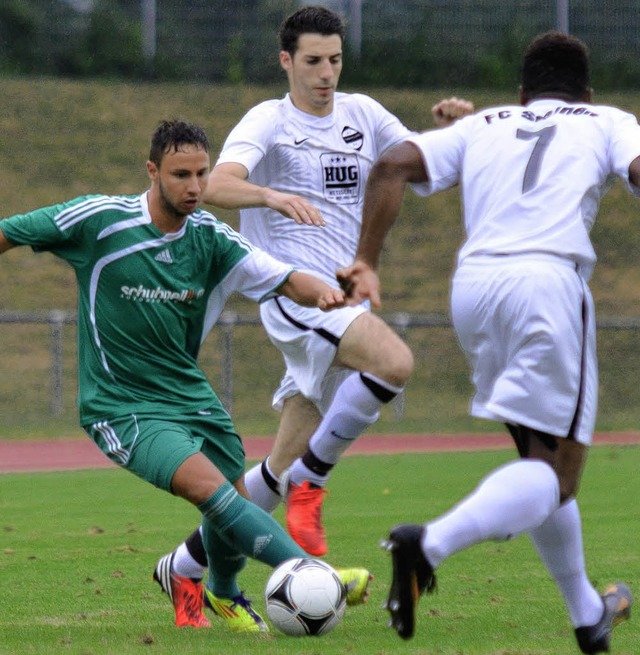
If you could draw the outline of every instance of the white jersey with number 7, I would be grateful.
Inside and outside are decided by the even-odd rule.
[[[585,280],[590,277],[596,259],[589,235],[601,199],[618,175],[637,196],[640,191],[628,184],[628,166],[640,153],[640,128],[634,116],[613,107],[571,103],[546,98],[534,101],[526,106],[510,105],[487,109],[459,121],[449,128],[427,132],[408,139],[420,149],[429,174],[429,183],[413,186],[420,195],[427,195],[460,183],[464,200],[464,222],[466,240],[459,254],[459,262],[474,255],[505,255],[521,253],[549,253],[574,260]]]

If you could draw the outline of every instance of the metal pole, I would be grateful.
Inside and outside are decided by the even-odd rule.
[[[556,0],[556,29],[561,32],[568,34],[569,32],[569,0]]]
[[[400,337],[405,341],[406,334],[411,322],[411,315],[405,312],[399,312],[394,317],[392,323],[396,329]],[[394,413],[394,419],[398,422],[403,419],[405,413],[406,399],[404,391],[403,391],[397,395],[393,401]]]
[[[224,407],[230,415],[233,411],[233,344],[234,327],[238,321],[238,317],[236,313],[232,311],[224,311],[220,316],[218,323],[222,333],[221,378],[222,376],[220,399]]]
[[[361,57],[362,39],[362,4],[363,0],[350,0],[349,5],[349,19],[348,26],[350,42],[353,56],[356,61],[359,61]]]
[[[51,412],[54,417],[60,417],[63,411],[63,328],[65,320],[65,312],[58,310],[53,310],[49,314],[51,360]]]
[[[156,54],[156,24],[157,20],[156,9],[156,0],[141,0],[142,49],[142,54],[144,62],[145,74],[149,77],[154,77],[154,65]]]

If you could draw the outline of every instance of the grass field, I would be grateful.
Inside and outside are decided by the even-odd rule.
[[[386,626],[387,616],[380,608],[389,583],[389,557],[375,545],[395,522],[425,520],[446,509],[508,453],[350,457],[336,469],[325,511],[333,564],[368,566],[375,574],[369,605],[351,610],[334,633],[320,639],[299,640],[273,634],[268,637],[232,637],[217,623],[211,631],[176,630],[170,605],[150,578],[156,559],[190,532],[198,520],[197,511],[118,470],[30,475],[0,475],[0,655],[122,655],[235,652],[244,655],[391,655],[566,655],[577,651],[561,599],[525,538],[506,544],[484,544],[453,558],[441,567],[439,594],[421,601],[417,638],[404,644]],[[261,100],[282,95],[284,88],[171,84],[102,83],[45,79],[3,79],[3,110],[0,116],[0,215],[9,215],[86,193],[135,193],[148,186],[144,168],[150,132],[161,117],[181,116],[204,124],[214,145],[213,158],[229,130],[249,107]],[[384,310],[447,314],[449,275],[461,236],[459,195],[453,191],[425,200],[409,195],[383,255]],[[598,588],[612,579],[626,579],[633,588],[640,575],[640,553],[637,548],[640,448],[601,447],[593,451],[580,496],[589,569]],[[0,325],[0,351],[4,375],[0,376],[0,438],[80,434],[75,413],[75,330],[66,328],[64,349],[65,409],[59,420],[49,413],[49,336],[46,326]],[[407,390],[404,418],[397,422],[393,407],[386,409],[375,431],[477,431],[496,427],[467,417],[470,388],[466,363],[449,328],[407,333],[418,366]],[[638,207],[618,183],[606,199],[592,235],[600,259],[592,284],[599,315],[640,317],[640,232],[637,228]],[[260,328],[241,328],[234,344],[235,401],[234,416],[242,434],[272,434],[278,420],[268,401],[282,370],[281,359]],[[72,271],[52,257],[20,249],[0,257],[0,310],[44,311],[76,308]],[[598,430],[637,430],[640,410],[639,365],[640,333],[631,329],[600,332],[601,391]],[[443,89],[372,89],[368,92],[417,130],[430,126],[429,107],[440,98],[454,93],[470,97],[481,107],[514,100],[515,94]],[[215,387],[221,374],[218,332],[206,341],[201,360]],[[243,585],[259,606],[268,568],[251,562],[243,575]],[[619,655],[638,654],[639,633],[634,622],[617,630],[613,650]],[[596,99],[640,114],[640,94],[609,94]],[[254,305],[233,297],[230,307],[242,313],[257,311]],[[235,226],[238,220],[234,212],[215,212]]]
[[[157,655],[229,653],[252,655],[391,655],[565,655],[578,652],[561,598],[525,537],[506,543],[485,543],[453,557],[440,567],[438,592],[421,600],[416,638],[403,643],[386,627],[387,615],[381,608],[390,580],[389,557],[376,544],[397,521],[424,521],[443,511],[474,486],[482,475],[512,456],[508,451],[475,453],[357,457],[345,459],[334,473],[324,515],[331,547],[329,561],[339,566],[364,565],[375,574],[369,604],[349,609],[342,623],[329,636],[297,640],[274,632],[267,636],[231,636],[215,617],[212,630],[176,629],[169,601],[149,579],[157,558],[176,544],[197,524],[197,512],[185,504],[119,470],[0,476],[0,655]],[[593,449],[580,494],[588,569],[598,589],[613,579],[625,579],[634,589],[640,576],[640,553],[637,548],[640,451],[639,447],[600,447]],[[241,576],[243,587],[262,610],[262,591],[270,569],[251,561]],[[637,622],[632,621],[616,629],[613,650],[617,655],[636,655],[640,638]]]

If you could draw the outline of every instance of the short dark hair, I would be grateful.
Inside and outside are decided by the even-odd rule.
[[[522,89],[530,98],[542,95],[560,95],[577,100],[590,90],[590,82],[591,78],[589,52],[587,47],[580,39],[558,31],[550,31],[536,37],[529,45],[524,54],[521,79]]]
[[[164,120],[160,122],[152,134],[149,160],[159,167],[159,166],[164,155],[172,150],[176,153],[183,145],[194,145],[208,153],[209,151],[209,144],[207,136],[203,128],[190,122],[178,119]]]
[[[297,50],[299,37],[303,34],[319,34],[325,36],[338,35],[343,41],[345,33],[345,27],[341,18],[335,13],[324,7],[318,6],[304,6],[286,18],[280,27],[279,34],[281,50],[289,53],[293,56]]]

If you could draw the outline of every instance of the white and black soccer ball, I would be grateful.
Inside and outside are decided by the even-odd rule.
[[[335,570],[323,560],[296,558],[284,562],[274,569],[267,583],[265,591],[266,612],[272,623],[285,634],[296,636],[321,635],[328,633],[340,622],[346,608],[346,590]]]

